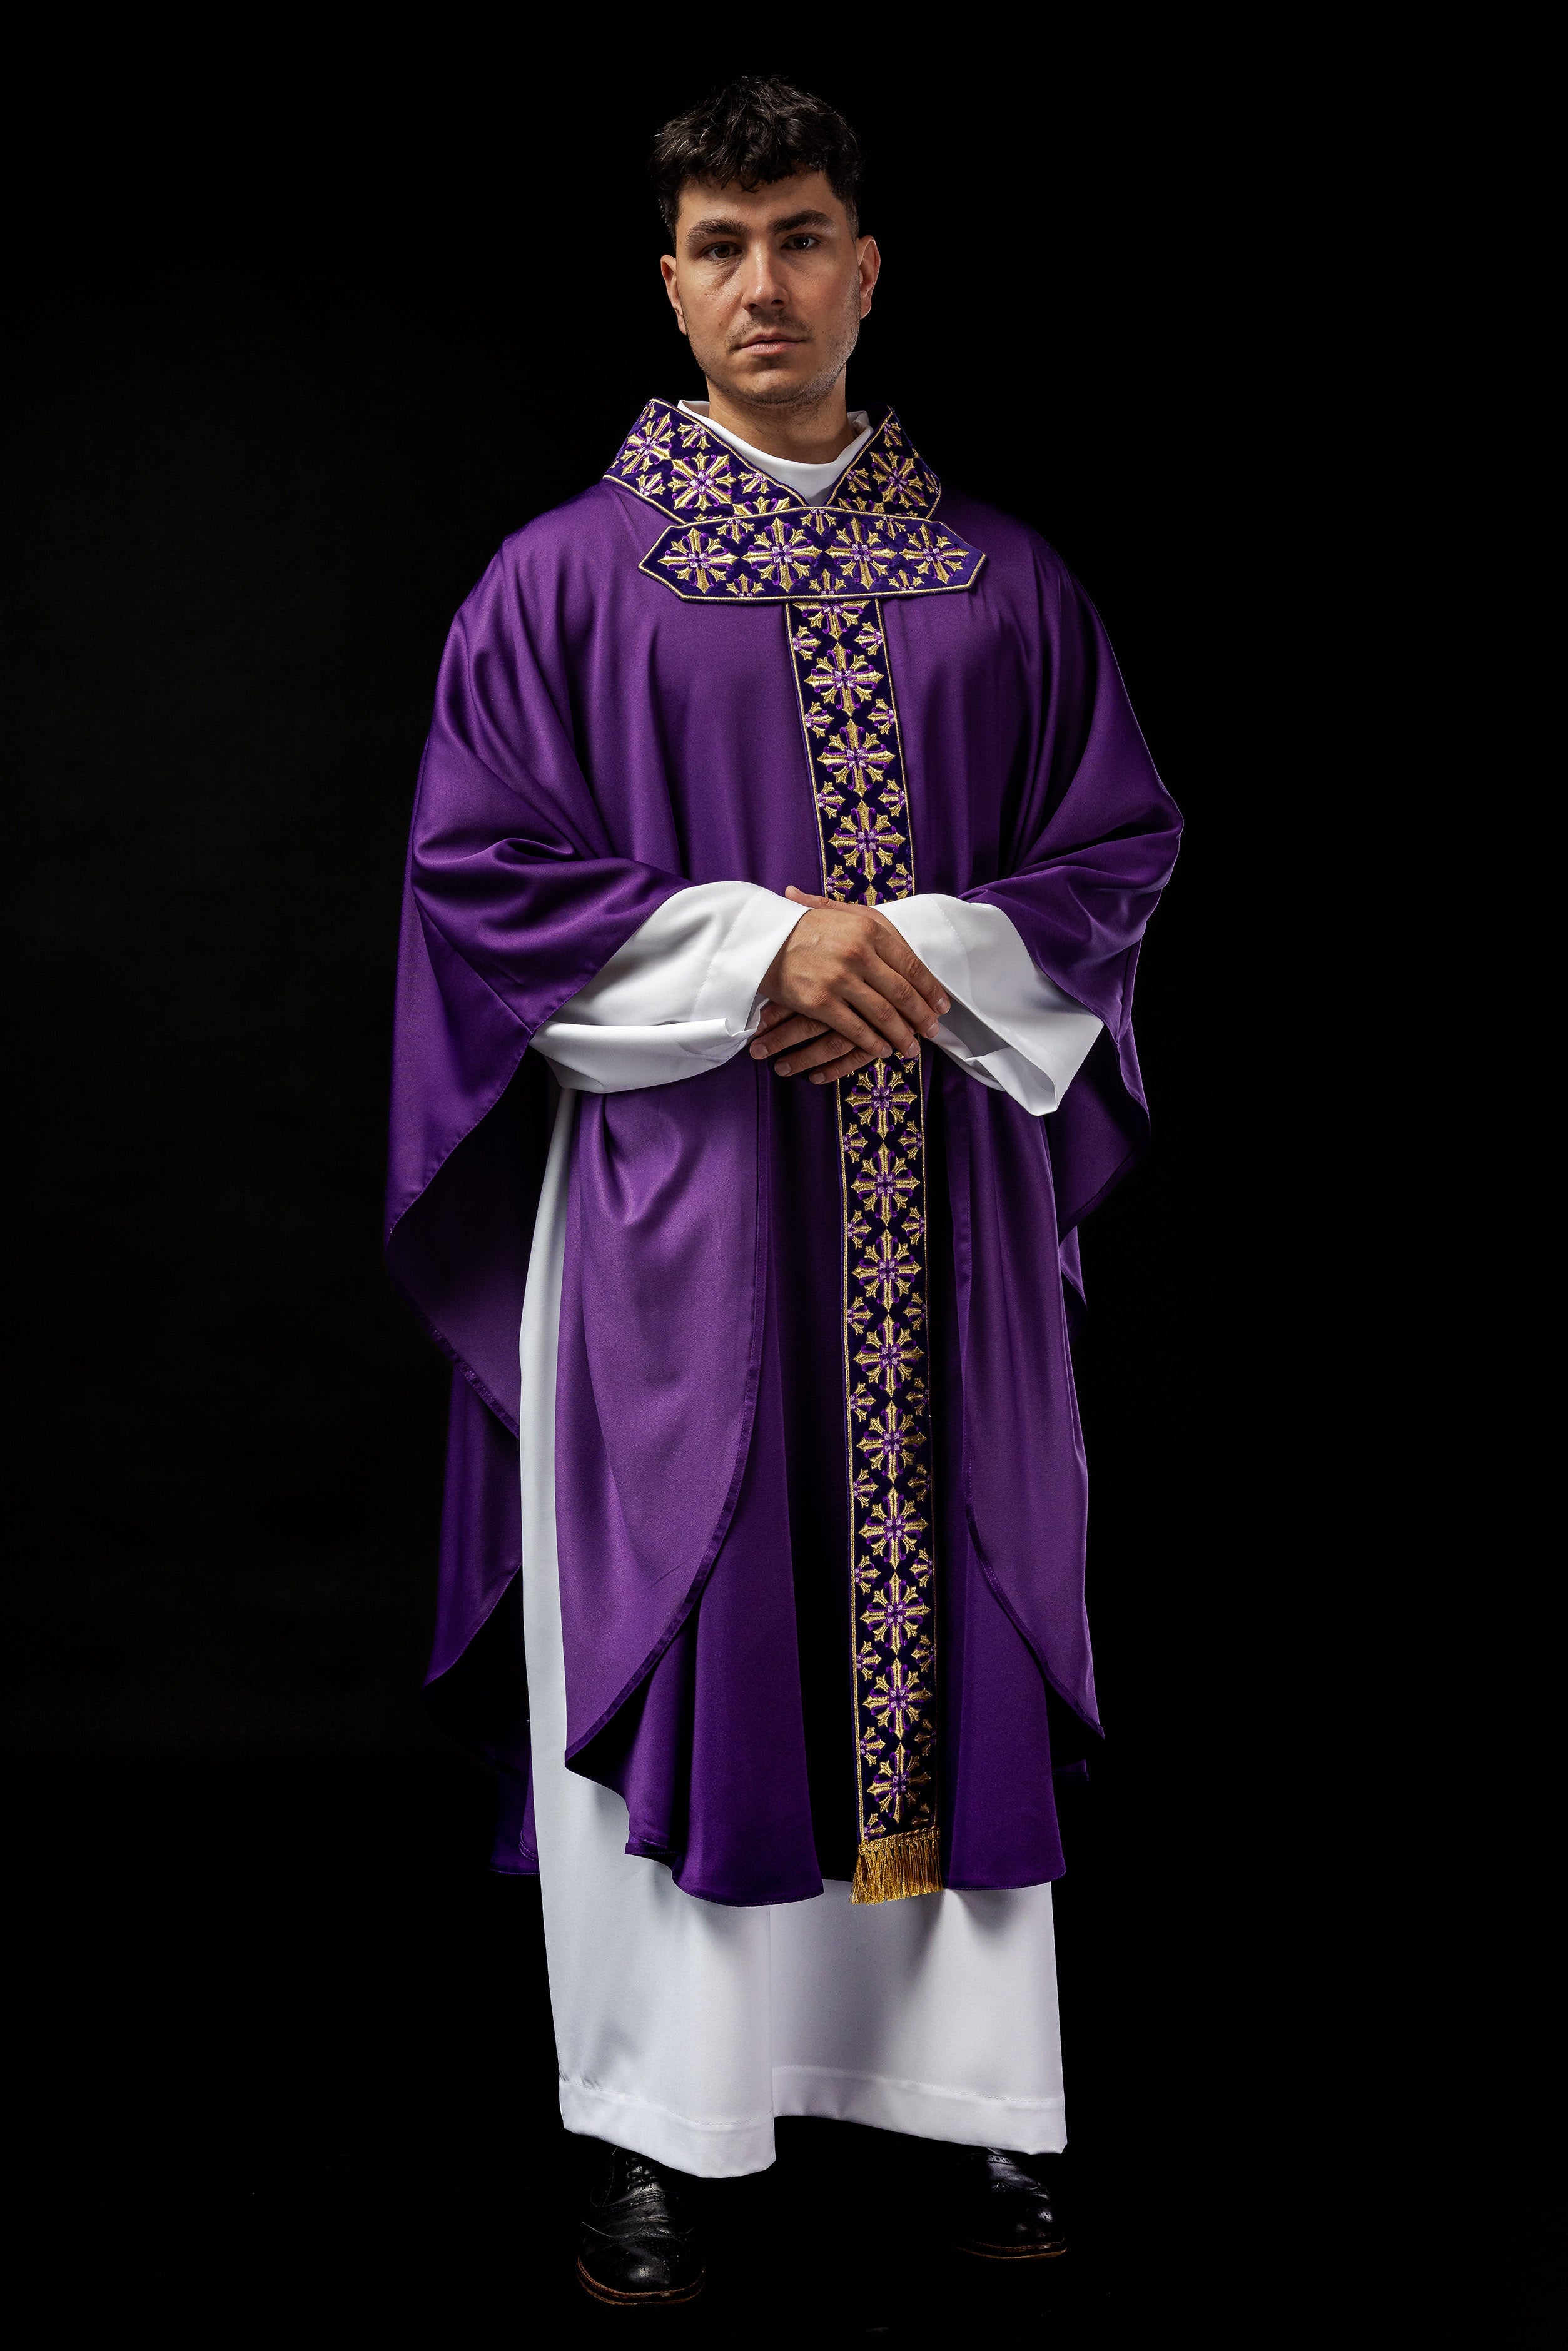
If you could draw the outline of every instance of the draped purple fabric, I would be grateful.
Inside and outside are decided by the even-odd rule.
[[[517,1772],[520,1642],[505,1612],[515,1582],[518,1321],[549,1099],[530,1039],[674,890],[719,879],[816,887],[819,843],[781,607],[686,602],[637,569],[664,520],[621,486],[603,483],[508,540],[454,623],[414,809],[400,974],[388,1234],[392,1271],[457,1366],[434,1691],[459,1733]],[[557,1405],[558,1529],[571,1764],[627,1797],[632,1850],[664,1858],[687,1890],[729,1903],[801,1899],[841,1867],[850,1759],[838,1153],[831,1091],[777,1080],[746,1056],[681,1084],[580,1102],[571,1171]],[[967,591],[890,599],[882,607],[904,737],[918,888],[986,900],[1008,913],[1039,967],[1107,1027],[1058,1112],[1041,1123],[928,1050],[944,1872],[952,1886],[1021,1886],[1060,1874],[1045,1690],[1099,1727],[1082,1592],[1086,1478],[1068,1346],[1068,1312],[1081,1302],[1074,1228],[1144,1147],[1148,1123],[1130,1022],[1139,940],[1175,858],[1180,820],[1155,773],[1097,616],[1049,547],[1010,517],[946,493],[938,513],[988,559]]]

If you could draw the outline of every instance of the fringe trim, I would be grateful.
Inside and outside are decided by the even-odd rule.
[[[942,1890],[939,1831],[935,1825],[861,1842],[851,1896],[852,1904],[877,1904]]]

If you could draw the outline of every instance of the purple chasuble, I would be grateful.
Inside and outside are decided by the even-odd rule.
[[[454,622],[415,799],[400,964],[387,1246],[394,1277],[455,1364],[432,1707],[514,1784],[509,1865],[528,1866],[526,1708],[517,1600],[517,1329],[553,1085],[528,1042],[667,897],[693,883],[737,880],[874,903],[921,889],[999,906],[1043,973],[1105,1024],[1058,1111],[1040,1121],[928,1048],[894,1105],[877,1071],[836,1088],[778,1080],[747,1055],[683,1083],[580,1099],[570,1181],[557,1401],[558,1534],[570,1766],[625,1796],[632,1852],[666,1861],[683,1889],[728,1904],[805,1899],[887,1834],[939,1847],[941,1884],[1018,1887],[1060,1876],[1046,1691],[1098,1729],[1083,1592],[1086,1477],[1067,1338],[1079,1223],[1144,1148],[1148,1128],[1130,1019],[1140,936],[1175,860],[1180,820],[1155,772],[1097,615],[1051,550],[1020,523],[943,490],[887,413],[824,508],[809,508],[675,408],[652,402],[603,482],[509,539]],[[901,1349],[924,1383],[908,1423],[895,1367]],[[901,1680],[918,1616],[926,1686]],[[900,1458],[916,1460],[918,1516],[897,1489]],[[893,1486],[863,1440],[892,1429]],[[904,1580],[870,1588],[872,1556]]]

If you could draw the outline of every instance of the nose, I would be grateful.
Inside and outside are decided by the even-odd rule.
[[[762,309],[782,307],[786,300],[786,292],[777,275],[775,256],[770,245],[765,241],[758,241],[748,253],[746,288],[743,298],[748,309]]]

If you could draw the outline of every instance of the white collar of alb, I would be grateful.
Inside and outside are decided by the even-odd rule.
[[[857,436],[839,456],[823,464],[807,464],[783,459],[755,447],[713,420],[708,412],[708,402],[681,401],[680,409],[701,423],[755,467],[792,490],[807,503],[821,503],[868,442],[873,430],[865,411],[849,412],[849,422],[857,427]]]

